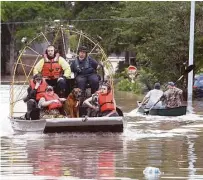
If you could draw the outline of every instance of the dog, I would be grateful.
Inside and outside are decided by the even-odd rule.
[[[87,116],[90,117],[99,117],[99,105],[98,98],[98,94],[93,94],[92,97],[92,102],[91,102],[93,106],[97,107],[98,109],[98,111],[95,110],[89,107],[87,109]]]
[[[68,96],[66,101],[65,102],[63,107],[65,112],[68,117],[73,118],[78,118],[79,116],[79,111],[80,99],[82,94],[82,90],[78,88],[74,88]]]

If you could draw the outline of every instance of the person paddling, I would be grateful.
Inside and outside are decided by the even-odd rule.
[[[143,102],[142,100],[141,104],[145,104],[146,102],[145,108],[151,108],[153,106],[154,106],[153,108],[162,108],[162,102],[158,100],[161,100],[159,99],[163,96],[163,92],[164,91],[160,90],[161,85],[160,87],[160,83],[155,83],[154,85],[154,89],[149,91],[143,99]],[[158,101],[159,101],[156,105],[154,104]]]
[[[181,106],[183,98],[182,94],[183,92],[182,90],[176,87],[175,88],[175,83],[173,82],[168,82],[168,87],[167,85],[168,90],[164,92],[163,98],[166,105],[166,108],[172,108]]]

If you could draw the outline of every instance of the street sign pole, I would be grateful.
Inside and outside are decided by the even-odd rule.
[[[191,6],[190,23],[190,34],[189,51],[189,64],[187,65],[193,65],[194,43],[194,30],[195,14],[195,1],[191,1]],[[187,96],[188,104],[188,109],[191,113],[192,109],[192,103],[193,87],[193,70],[189,73],[188,74],[188,98]]]

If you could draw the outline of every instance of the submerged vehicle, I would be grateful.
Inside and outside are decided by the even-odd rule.
[[[102,48],[97,41],[95,42],[91,39],[85,34],[81,31],[74,30],[67,27],[60,26],[50,30],[45,33],[41,32],[33,39],[29,42],[27,42],[21,51],[15,64],[14,69],[11,86],[10,87],[10,118],[12,127],[14,131],[19,132],[42,132],[46,133],[65,132],[123,132],[124,120],[123,114],[122,110],[117,107],[116,110],[119,115],[118,117],[110,117],[106,116],[100,117],[87,117],[87,108],[81,107],[80,110],[80,118],[70,118],[66,116],[58,118],[48,118],[36,120],[25,120],[26,107],[26,103],[23,102],[23,98],[27,94],[27,90],[29,82],[32,77],[34,67],[38,61],[42,58],[47,46],[51,44],[58,48],[60,55],[66,59],[69,63],[76,58],[79,45],[86,45],[90,50],[88,54],[96,60],[102,64],[102,68],[97,72],[100,77],[101,84],[107,76],[109,81],[113,86],[113,68]],[[73,75],[70,79],[67,79],[68,83],[68,92],[70,93],[74,87],[75,83]],[[88,90],[88,84],[87,87]]]
[[[139,106],[141,102],[137,102],[139,107],[141,107],[138,110],[138,112],[145,115],[146,114],[152,115],[165,116],[179,116],[186,115],[187,107],[188,106],[181,106],[173,108],[157,109],[150,109],[146,108],[142,105],[143,106]]]
[[[196,98],[203,98],[203,74],[200,74],[196,76],[195,77],[193,89],[195,99]]]

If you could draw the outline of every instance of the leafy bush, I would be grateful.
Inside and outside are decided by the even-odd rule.
[[[137,82],[133,83],[128,80],[130,79],[122,79],[116,86],[118,90],[123,91],[131,91],[136,94],[140,94],[142,92],[142,88],[139,82]]]
[[[118,73],[118,72],[114,74],[114,78],[116,79],[123,78],[128,78],[127,69],[126,67],[123,71]]]

